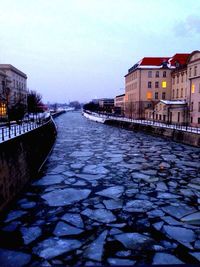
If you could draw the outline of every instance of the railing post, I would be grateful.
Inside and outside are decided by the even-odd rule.
[[[2,128],[2,141],[4,141],[4,128]]]
[[[16,126],[14,126],[14,134],[16,137]]]

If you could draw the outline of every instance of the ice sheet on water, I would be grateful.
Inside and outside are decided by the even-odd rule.
[[[72,239],[67,239],[49,238],[39,243],[37,247],[33,248],[33,252],[40,257],[46,259],[51,259],[64,253],[74,250],[78,248],[82,245],[80,241]]]
[[[116,200],[113,199],[109,200],[104,200],[103,202],[107,209],[112,210],[118,209],[122,208],[123,203],[122,200]]]
[[[112,186],[114,187],[110,187],[96,193],[97,195],[104,196],[111,198],[117,199],[118,198],[122,195],[124,191],[124,187],[122,186]]]
[[[87,208],[89,209],[85,209],[81,214],[82,214],[96,221],[104,223],[108,223],[116,221],[116,217],[115,216],[112,212],[105,209],[92,209],[94,210]]]
[[[33,183],[33,185],[39,186],[42,185],[50,185],[57,184],[61,183],[64,179],[61,175],[49,175],[45,176],[38,181]]]
[[[22,227],[21,230],[22,235],[24,242],[24,244],[28,244],[30,243],[40,236],[42,232],[39,226],[38,228],[37,226],[35,227],[28,227],[30,228]]]
[[[66,189],[57,189],[53,191],[47,193],[41,196],[42,198],[46,200],[49,206],[63,206],[72,204],[88,197],[91,192],[91,190],[87,189],[78,189],[68,188]]]
[[[73,235],[77,235],[83,232],[83,230],[79,228],[71,226],[69,224],[62,222],[58,222],[55,229],[53,233],[54,233],[54,235],[58,236]]]
[[[31,258],[32,257],[28,254],[20,252],[4,249],[0,249],[0,263],[2,267],[4,266],[7,267],[21,267],[26,265],[30,262]]]
[[[115,235],[115,239],[122,243],[126,248],[136,250],[134,249],[138,249],[138,250],[144,247],[150,246],[151,245],[153,241],[150,237],[137,233],[125,233],[121,234]]]
[[[79,214],[71,213],[67,213],[65,214],[60,218],[63,220],[70,223],[71,224],[77,227],[82,228],[84,227],[83,221],[80,215]]]
[[[181,227],[173,226],[163,226],[164,230],[167,234],[169,237],[181,242],[186,243],[192,242],[195,241],[195,235],[193,231],[192,230]]]
[[[88,165],[84,167],[83,171],[84,173],[93,174],[108,174],[109,172],[109,170],[108,170],[104,167],[99,164],[100,165]]]
[[[12,211],[8,214],[6,219],[5,222],[9,222],[16,219],[21,217],[27,213],[26,211],[16,210],[17,211]]]
[[[107,230],[106,230],[100,234],[100,236],[89,245],[84,252],[84,257],[90,259],[98,261],[101,261],[102,259],[103,253],[103,249],[105,241],[107,234]]]

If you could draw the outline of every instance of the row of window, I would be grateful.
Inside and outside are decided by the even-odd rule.
[[[198,75],[197,70],[197,66],[194,66],[193,71],[192,73],[192,67],[189,68],[189,77],[193,76],[197,76]],[[193,75],[192,76],[192,74],[193,74]]]
[[[155,92],[154,97],[154,99],[158,100],[158,98],[159,100],[161,95],[161,99],[165,100],[166,98],[166,92],[158,93],[160,92]],[[152,92],[148,91],[146,94],[147,101],[148,100],[152,100],[153,96],[152,98]]]
[[[126,82],[129,82],[133,80],[137,79],[137,71],[134,72],[130,74],[126,77]]]
[[[25,84],[22,82],[18,82],[20,81],[13,80],[14,88],[20,89],[24,90],[22,89],[25,89]]]
[[[161,83],[162,88],[166,88],[167,86],[167,82],[166,81],[162,81],[162,85]],[[148,81],[147,87],[150,88],[152,88],[152,82],[150,81]],[[157,80],[155,83],[155,88],[159,88],[159,83]]]
[[[194,111],[194,104],[195,103],[191,102],[190,109],[190,111]],[[200,112],[200,102],[198,102],[198,112]]]
[[[161,77],[165,77],[163,78],[167,77],[167,72],[166,71],[162,71],[162,74],[161,71],[156,71],[155,74],[156,79],[157,78]],[[148,78],[152,78],[153,76],[153,72],[152,71],[148,71]]]
[[[172,82],[173,86],[175,83],[179,84],[179,82],[183,83],[184,81],[184,75],[177,75],[177,76],[172,78]],[[187,76],[185,76],[185,82],[187,80]]]
[[[179,97],[183,98],[184,96],[183,96],[183,88],[181,88],[180,92],[179,92],[179,89],[176,89],[176,90],[174,89],[172,90],[172,98],[179,98]],[[175,96],[175,92],[176,92],[176,96]],[[180,94],[179,93],[180,93]]]

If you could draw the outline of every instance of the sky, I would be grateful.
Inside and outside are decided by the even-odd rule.
[[[200,50],[200,0],[90,0],[0,0],[0,63],[11,64],[27,74],[28,78],[27,82],[29,90],[35,90],[43,96],[43,101],[65,103],[77,100],[81,102],[87,102],[94,98],[111,97],[124,93],[124,76],[130,67],[145,56],[172,56],[176,53],[189,53],[195,50]]]

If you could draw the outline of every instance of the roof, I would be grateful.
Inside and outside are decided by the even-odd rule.
[[[167,57],[144,57],[141,61],[139,65],[142,66],[160,66],[164,63],[162,62],[166,62],[171,58]]]
[[[190,55],[190,53],[179,53],[175,54],[172,58],[169,59],[169,63],[173,66],[177,65],[175,64],[178,63],[181,65],[186,65],[187,63],[187,61]]]
[[[178,67],[186,65],[189,57],[190,57],[190,53],[178,53],[171,57],[145,57],[143,58],[134,65],[128,70],[128,74],[125,75],[125,77],[130,73],[137,69],[156,69],[165,68],[174,69],[177,67]],[[177,65],[178,62],[178,66]]]
[[[117,97],[121,97],[125,96],[125,94],[121,94],[121,95],[114,96]]]
[[[167,105],[185,105],[186,103],[186,101],[184,100],[161,100],[159,101]]]
[[[0,64],[0,70],[11,70],[18,74],[22,76],[26,79],[27,79],[27,75],[12,65],[10,64]]]

